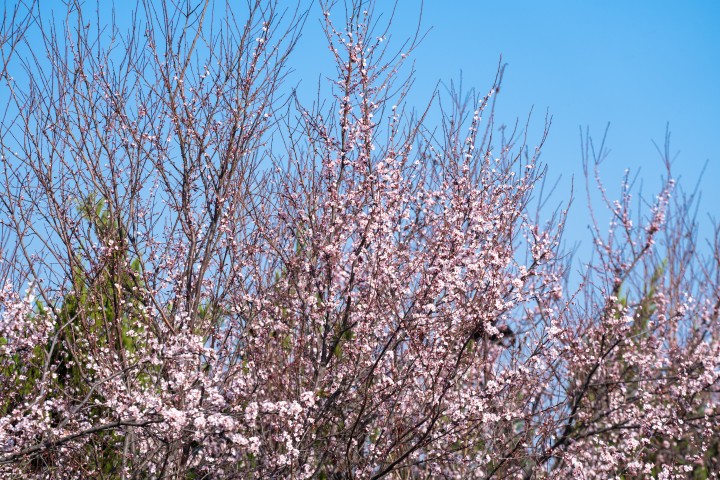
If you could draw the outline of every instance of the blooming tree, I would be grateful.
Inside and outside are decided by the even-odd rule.
[[[594,252],[576,288],[568,283],[568,259],[559,246],[568,208],[546,215],[537,209],[545,168],[537,159],[548,128],[535,146],[527,145],[525,132],[495,128],[493,115],[503,69],[486,95],[467,99],[454,90],[433,110],[416,113],[407,104],[412,79],[400,75],[417,38],[393,50],[389,32],[378,24],[373,2],[356,2],[342,10],[322,3],[324,32],[338,71],[325,89],[330,100],[307,106],[284,86],[288,62],[308,13],[281,9],[280,3],[259,0],[220,9],[209,2],[163,5],[142,1],[127,32],[113,25],[95,30],[87,9],[72,2],[62,23],[20,8],[2,26],[3,90],[8,113],[2,123],[0,217],[3,236],[0,301],[0,473],[9,478],[507,478],[710,477],[718,468],[719,285],[720,243],[697,250],[691,198],[682,195],[669,174],[655,199],[635,201],[627,177],[619,201],[609,200],[597,172],[605,151],[585,143],[586,177],[598,187],[612,220],[607,230],[593,219]]]

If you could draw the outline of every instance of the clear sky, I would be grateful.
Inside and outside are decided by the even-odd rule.
[[[708,165],[700,184],[703,194],[701,219],[706,223],[703,233],[709,233],[707,214],[718,216],[720,169],[720,0],[671,1],[667,0],[543,0],[425,0],[420,28],[430,32],[411,57],[417,70],[413,101],[423,107],[438,84],[462,77],[464,85],[485,93],[493,81],[500,56],[508,65],[498,106],[500,118],[511,124],[517,118],[524,120],[533,107],[535,127],[541,128],[546,110],[552,115],[552,128],[541,159],[548,164],[550,179],[562,176],[558,200],[566,198],[573,175],[576,195],[567,236],[567,241],[588,243],[578,128],[587,126],[598,138],[610,122],[609,145],[612,152],[602,171],[607,186],[617,186],[625,169],[639,170],[649,192],[657,185],[663,167],[652,141],[663,143],[666,124],[670,125],[673,152],[679,152],[673,171],[687,190],[693,187],[706,160]],[[335,72],[320,27],[321,10],[317,3],[312,8],[302,37],[291,63],[297,71],[288,79],[302,91],[315,92],[319,76]],[[399,0],[390,41],[399,44],[416,30],[421,9],[419,0]],[[378,0],[375,12],[390,15],[394,2],[389,0]],[[63,8],[60,0],[41,0],[44,11]],[[103,8],[113,2],[101,0]],[[287,0],[289,9],[296,2]],[[126,10],[118,9],[120,18]]]
[[[492,84],[500,55],[508,65],[498,107],[501,117],[512,121],[517,117],[524,119],[534,107],[534,124],[541,127],[546,109],[552,116],[552,128],[541,159],[549,165],[550,178],[564,177],[559,187],[567,192],[574,174],[576,198],[567,236],[568,241],[580,240],[587,246],[585,201],[580,152],[579,127],[588,127],[600,138],[608,122],[611,154],[601,171],[609,188],[618,185],[625,169],[639,170],[648,194],[657,186],[664,169],[652,141],[662,144],[667,123],[671,132],[671,151],[679,154],[674,164],[674,174],[688,190],[694,186],[706,161],[708,165],[700,184],[703,191],[701,211],[718,217],[720,169],[720,1],[650,1],[588,0],[578,1],[462,0],[425,0],[421,25],[431,31],[414,54],[417,76],[415,90],[418,105],[422,105],[439,82],[463,77],[463,85],[484,91]],[[320,29],[315,8],[297,53],[302,62],[296,65],[305,85],[315,86],[318,73],[327,67],[322,58],[330,55],[318,42]],[[409,36],[417,25],[420,2],[416,0],[399,0],[392,42]],[[378,2],[376,12],[391,11],[392,2]],[[707,215],[701,214],[705,234],[709,233]]]

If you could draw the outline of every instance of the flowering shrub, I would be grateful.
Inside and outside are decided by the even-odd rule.
[[[219,14],[207,3],[156,10],[148,3],[129,32],[91,29],[82,8],[72,8],[58,31],[34,10],[3,25],[4,90],[13,119],[2,124],[1,224],[5,235],[0,302],[0,473],[7,478],[628,478],[707,478],[718,470],[718,379],[720,375],[718,243],[711,245],[707,259],[696,249],[690,205],[669,175],[646,215],[632,199],[627,178],[619,201],[613,203],[597,181],[612,220],[607,232],[593,219],[594,255],[576,288],[568,282],[568,260],[559,247],[568,209],[542,219],[535,206],[546,168],[537,160],[544,138],[531,150],[520,131],[509,136],[492,123],[502,68],[487,95],[441,109],[440,126],[431,126],[432,113],[414,115],[405,104],[411,81],[400,79],[403,62],[416,44],[412,40],[394,55],[375,21],[372,1],[353,6],[341,26],[331,5],[323,5],[325,33],[338,73],[329,87],[333,102],[308,107],[281,88],[288,59],[306,17],[279,11],[275,3],[258,1]],[[48,62],[22,37],[27,28],[42,28]],[[605,153],[585,157],[588,180]],[[28,87],[11,76],[28,76]]]

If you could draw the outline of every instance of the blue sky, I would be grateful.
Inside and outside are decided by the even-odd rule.
[[[703,194],[700,211],[704,235],[709,233],[707,214],[717,215],[720,193],[716,185],[720,177],[720,2],[716,1],[523,1],[425,1],[421,26],[431,31],[413,55],[417,77],[414,91],[419,107],[428,99],[439,81],[463,78],[463,85],[485,91],[493,80],[500,56],[508,64],[498,107],[500,116],[509,122],[524,118],[534,107],[534,124],[541,128],[546,109],[553,117],[551,130],[541,158],[548,164],[551,180],[562,175],[557,198],[566,197],[573,175],[576,195],[566,239],[589,244],[580,151],[579,127],[588,127],[598,140],[609,121],[610,125],[608,143],[612,153],[602,168],[602,176],[611,191],[618,185],[625,169],[640,173],[647,195],[658,185],[663,166],[652,142],[662,143],[669,122],[672,152],[679,153],[674,165],[674,175],[688,190],[694,186],[706,161],[708,165],[700,184]],[[311,16],[295,57],[303,87],[315,88],[320,71],[328,72],[329,51],[322,46],[316,6]],[[392,41],[398,42],[411,34],[417,25],[420,1],[399,0]],[[376,12],[391,11],[392,2],[378,2]]]
[[[439,83],[463,78],[464,87],[474,87],[484,94],[494,78],[500,55],[507,66],[498,108],[500,118],[508,124],[525,117],[534,108],[534,126],[541,129],[546,110],[552,115],[552,128],[541,159],[549,166],[549,179],[562,177],[556,197],[558,202],[567,198],[573,176],[576,195],[566,237],[569,243],[588,241],[578,128],[587,126],[597,139],[610,122],[608,143],[612,151],[601,172],[608,187],[617,187],[625,169],[640,173],[649,194],[657,186],[663,167],[652,141],[662,143],[668,122],[672,136],[672,151],[680,153],[674,165],[674,174],[688,190],[694,185],[706,160],[709,164],[699,184],[704,194],[700,210],[705,226],[701,233],[710,234],[706,213],[716,215],[720,201],[720,120],[720,0],[683,2],[662,0],[625,1],[613,0],[558,1],[480,0],[428,0],[424,2],[421,28],[430,32],[410,58],[415,62],[416,80],[412,98],[418,107],[424,106]],[[296,70],[288,80],[302,92],[315,92],[319,76],[334,73],[331,56],[325,45],[320,26],[321,8],[315,3],[291,63]],[[390,41],[398,45],[415,31],[420,14],[420,0],[399,0]],[[376,13],[389,15],[393,1],[377,1]],[[61,1],[41,0],[45,10],[63,10]],[[104,8],[111,3],[100,0]]]

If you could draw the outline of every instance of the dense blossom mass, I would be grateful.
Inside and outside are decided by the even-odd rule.
[[[649,478],[710,478],[719,471],[720,237],[698,249],[691,200],[670,177],[668,146],[663,152],[669,170],[656,197],[635,199],[629,175],[616,202],[604,189],[597,169],[606,152],[586,137],[583,147],[594,244],[592,256],[575,275],[561,237],[570,209],[546,211],[540,150],[548,128],[533,145],[524,131],[493,124],[502,68],[485,96],[450,90],[424,111],[408,106],[412,80],[405,65],[418,41],[397,42],[373,2],[319,6],[335,72],[309,104],[284,83],[301,28],[315,10],[293,12],[270,1],[227,5],[143,2],[126,31],[104,14],[72,3],[62,22],[30,4],[7,11],[1,30],[3,119],[0,136],[0,472],[1,478]]]

